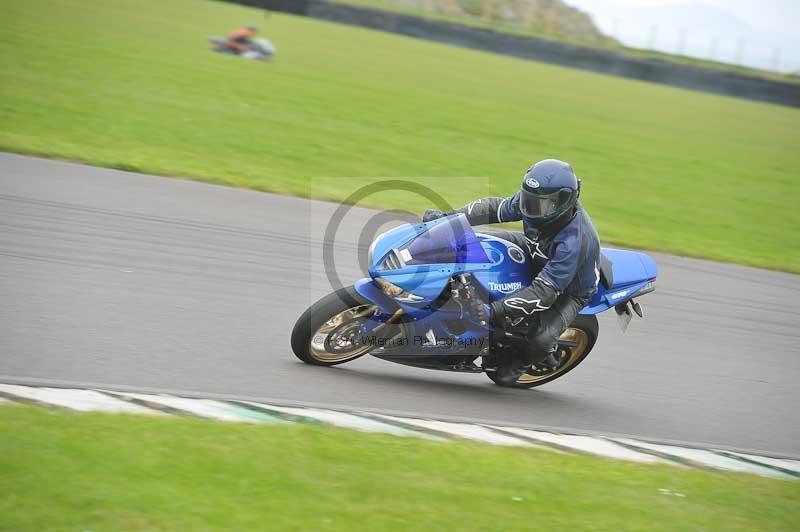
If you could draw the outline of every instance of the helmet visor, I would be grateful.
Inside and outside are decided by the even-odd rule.
[[[568,200],[572,190],[565,188],[546,194],[536,194],[522,189],[520,200],[520,208],[524,216],[532,218],[542,218],[551,216],[557,213],[561,205]]]

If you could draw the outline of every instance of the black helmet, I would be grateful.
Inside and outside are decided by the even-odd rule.
[[[546,226],[571,210],[576,206],[580,190],[580,183],[572,168],[568,163],[555,159],[546,159],[535,164],[524,174],[520,195],[520,210],[528,222],[536,227]]]

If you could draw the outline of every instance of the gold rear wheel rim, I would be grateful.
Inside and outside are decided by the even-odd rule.
[[[346,310],[335,315],[321,325],[311,337],[309,344],[309,353],[311,357],[320,362],[329,363],[343,362],[360,356],[368,352],[372,347],[355,344],[352,340],[358,333],[361,324],[366,318],[374,313],[375,307],[371,305],[361,305]]]
[[[523,375],[517,380],[517,384],[528,385],[556,376],[565,372],[579,362],[588,348],[589,340],[587,333],[581,329],[575,328],[569,328],[560,336],[559,341],[568,342],[574,345],[570,347],[564,348],[559,347],[559,355],[567,358],[556,370],[546,373],[527,373]]]

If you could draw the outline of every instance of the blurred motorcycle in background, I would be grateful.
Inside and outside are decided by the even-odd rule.
[[[219,36],[213,36],[208,39],[212,46],[212,50],[216,52],[240,56],[245,58],[266,61],[271,60],[277,52],[275,45],[270,41],[266,39],[260,38],[253,39],[243,47],[246,49],[242,52],[230,46],[228,38]]]

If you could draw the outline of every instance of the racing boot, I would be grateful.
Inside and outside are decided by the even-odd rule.
[[[528,356],[514,356],[510,364],[504,365],[498,368],[496,374],[496,382],[504,386],[512,386],[516,383],[518,379],[530,370],[543,374],[556,370],[559,366],[559,360],[557,354],[557,344],[553,344],[550,350],[541,356],[531,360],[529,352],[525,354]]]
[[[556,370],[560,365],[560,360],[558,354],[558,345],[554,343],[551,348],[544,356],[533,362],[532,367],[536,373],[548,373]]]
[[[530,362],[518,360],[514,360],[509,364],[503,365],[497,368],[495,375],[495,382],[503,386],[513,386],[521,376],[525,374],[533,366]]]

